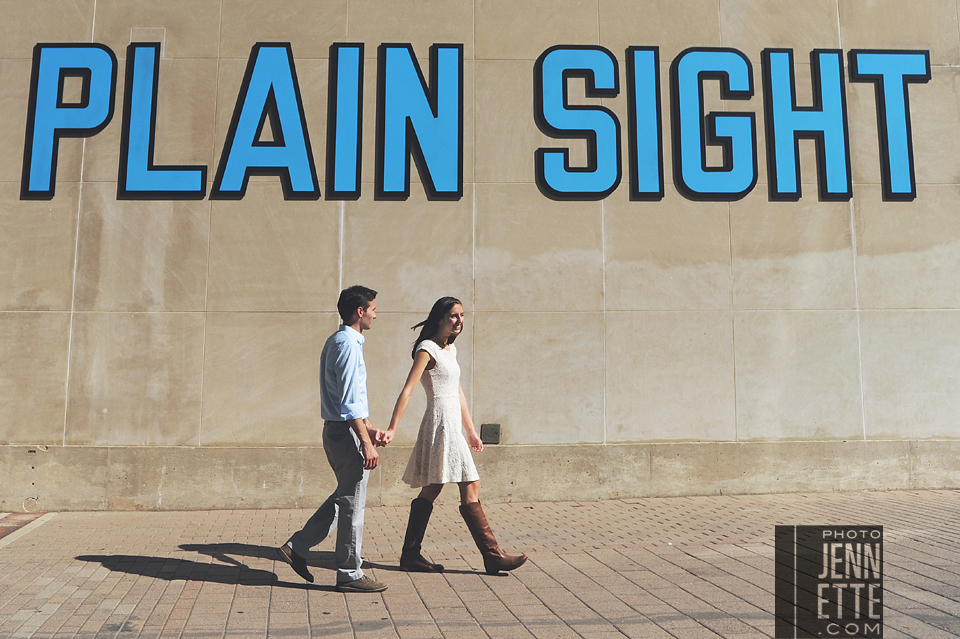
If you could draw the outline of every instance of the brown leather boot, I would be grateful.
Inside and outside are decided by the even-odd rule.
[[[505,554],[500,548],[487,520],[479,501],[460,506],[460,512],[473,537],[476,544],[482,555],[486,573],[492,575],[498,574],[500,570],[507,571],[520,567],[527,561],[527,555],[513,556]]]
[[[408,523],[401,554],[400,565],[407,572],[441,572],[445,569],[442,565],[429,562],[421,554],[422,543],[433,508],[432,502],[418,497],[412,501]]]

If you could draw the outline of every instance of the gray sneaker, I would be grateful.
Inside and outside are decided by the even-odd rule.
[[[385,591],[388,586],[367,576],[356,580],[337,584],[338,591],[345,592],[360,592],[373,593]]]

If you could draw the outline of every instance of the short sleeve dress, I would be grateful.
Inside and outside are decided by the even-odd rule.
[[[415,488],[433,484],[477,481],[479,476],[466,440],[462,432],[462,420],[459,393],[460,370],[456,357],[456,347],[452,344],[445,350],[431,340],[425,340],[417,346],[417,351],[424,350],[436,361],[434,368],[423,373],[421,383],[426,393],[427,405],[420,427],[418,437],[404,474],[403,481]]]

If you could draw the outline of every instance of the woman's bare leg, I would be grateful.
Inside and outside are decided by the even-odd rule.
[[[437,499],[441,492],[444,484],[431,484],[423,487],[418,497],[430,501],[432,504]]]
[[[458,485],[460,491],[461,505],[465,505],[470,503],[479,502],[479,480],[469,482],[460,482]]]

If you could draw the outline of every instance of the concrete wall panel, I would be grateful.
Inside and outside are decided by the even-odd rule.
[[[607,442],[652,441],[732,441],[737,439],[734,387],[734,366],[733,314],[728,311],[666,312],[627,312],[606,314],[606,343],[615,346],[606,350],[605,424]]]
[[[474,266],[477,285],[477,305],[479,309],[495,311],[597,311],[603,309],[603,269],[601,205],[596,202],[554,202],[545,199],[534,184],[512,185],[478,185],[476,207],[476,257]]]
[[[536,180],[531,159],[537,148],[544,147],[552,148],[560,145],[539,131],[531,115],[533,111],[533,63],[520,60],[480,60],[475,63],[475,79],[476,91],[475,176],[478,183],[510,183],[523,182],[532,183]],[[584,144],[574,142],[570,161],[583,165]]]
[[[762,191],[755,191],[751,196],[731,204],[731,223],[734,308],[741,309],[852,309],[857,305],[851,228],[850,204],[819,202],[809,194],[798,202],[769,202]]]
[[[952,310],[891,310],[864,312],[861,317],[864,392],[863,396],[867,437],[881,439],[956,439],[958,435],[955,416],[960,408],[960,382],[955,372],[955,364],[960,353],[960,312]]]
[[[199,436],[202,369],[205,319],[202,313],[76,313],[74,317],[65,437],[65,443],[77,445],[193,445]]]
[[[838,0],[840,25],[844,48],[927,49],[931,51],[931,63],[938,65],[956,65],[960,60],[960,37],[958,33],[957,4],[950,0],[932,0],[919,3],[905,4],[892,0],[881,0],[865,3],[854,0]]]
[[[476,59],[481,60],[534,60],[545,50],[556,43],[594,45],[599,43],[598,1],[562,0],[541,0],[519,3],[508,0],[475,0],[474,5],[476,41]]]
[[[19,184],[4,181],[0,185],[0,228],[4,229],[0,237],[0,311],[70,311],[73,292],[73,274],[77,237],[77,212],[79,204],[79,185],[75,183],[61,184],[56,199],[45,201],[19,202]]]
[[[960,266],[960,218],[955,214],[960,208],[960,190],[954,185],[918,186],[919,196],[915,202],[883,202],[880,186],[861,186],[855,204],[858,242],[857,251],[857,271],[861,309],[960,309],[960,281],[956,276]]]
[[[70,313],[0,313],[0,395],[4,398],[0,405],[0,440],[12,443],[28,443],[57,445],[63,443],[68,351],[70,336]]]
[[[317,389],[319,357],[327,334],[336,328],[335,316],[329,313],[216,313],[209,316],[205,336],[203,391],[203,423],[197,442],[203,445],[226,446],[248,445],[258,446],[321,445],[321,421]]]
[[[144,41],[137,37],[140,29],[154,31],[150,35],[155,37],[161,29],[167,58],[218,58],[221,15],[221,2],[217,0],[171,0],[163,2],[145,2],[129,3],[122,0],[100,0],[96,3],[94,39],[112,48],[120,58],[130,41]]]
[[[509,444],[529,444],[594,443],[603,441],[603,406],[604,334],[601,313],[478,313],[474,341],[474,417],[479,421],[500,423],[502,427],[502,442]]]
[[[464,184],[464,196],[461,200],[428,202],[421,188],[411,186],[411,197],[405,201],[377,201],[369,197],[343,204],[344,218],[341,279],[344,287],[355,284],[363,284],[378,291],[378,306],[385,312],[418,312],[424,318],[434,302],[441,297],[449,295],[467,302],[473,300],[473,185]],[[365,191],[372,194],[373,184],[366,184]]]
[[[211,204],[207,201],[152,201],[120,202],[116,200],[116,183],[85,183],[81,203],[74,310],[86,311],[204,311],[207,287],[208,245]]]
[[[800,61],[808,61],[806,53],[815,48],[839,48],[840,38],[837,10],[837,0],[812,0],[796,5],[787,0],[720,0],[721,46],[739,49],[752,59],[759,59],[760,52],[765,48],[793,48]]]
[[[279,3],[264,3],[257,0],[223,0],[221,14],[220,57],[245,59],[249,56],[252,45],[257,42],[290,42],[297,58],[328,58],[330,45],[335,42],[347,42],[348,0],[296,0]]]
[[[677,10],[677,4],[669,0],[651,0],[640,5],[630,0],[600,0],[599,21],[602,44],[622,61],[628,46],[647,46],[654,44],[659,47],[661,60],[671,61],[680,52],[691,47],[721,47],[720,16],[720,4],[712,0],[691,0],[684,3],[682,12]]]
[[[730,205],[723,202],[696,202],[685,199],[669,188],[661,202],[630,202],[626,193],[618,191],[603,202],[604,220],[604,301],[607,310],[730,310],[732,305],[731,247],[730,242]],[[663,207],[669,207],[669,214],[664,215]]]
[[[24,3],[13,0],[6,0],[2,6],[5,19],[0,27],[0,58],[6,59],[23,58],[28,60],[32,58],[34,45],[43,42],[87,42],[91,39],[96,0],[80,0],[66,5],[56,0],[40,0],[36,2]],[[25,83],[29,84],[29,76]]]
[[[736,345],[737,438],[742,441],[862,439],[864,431],[860,395],[858,321],[855,313],[836,311],[741,311],[734,314],[734,338]]]
[[[245,197],[238,202],[215,201],[212,206],[211,233],[206,294],[206,308],[212,311],[294,311],[327,312],[334,310],[339,292],[340,205],[333,202],[283,201],[280,185],[275,182],[251,181]]]

